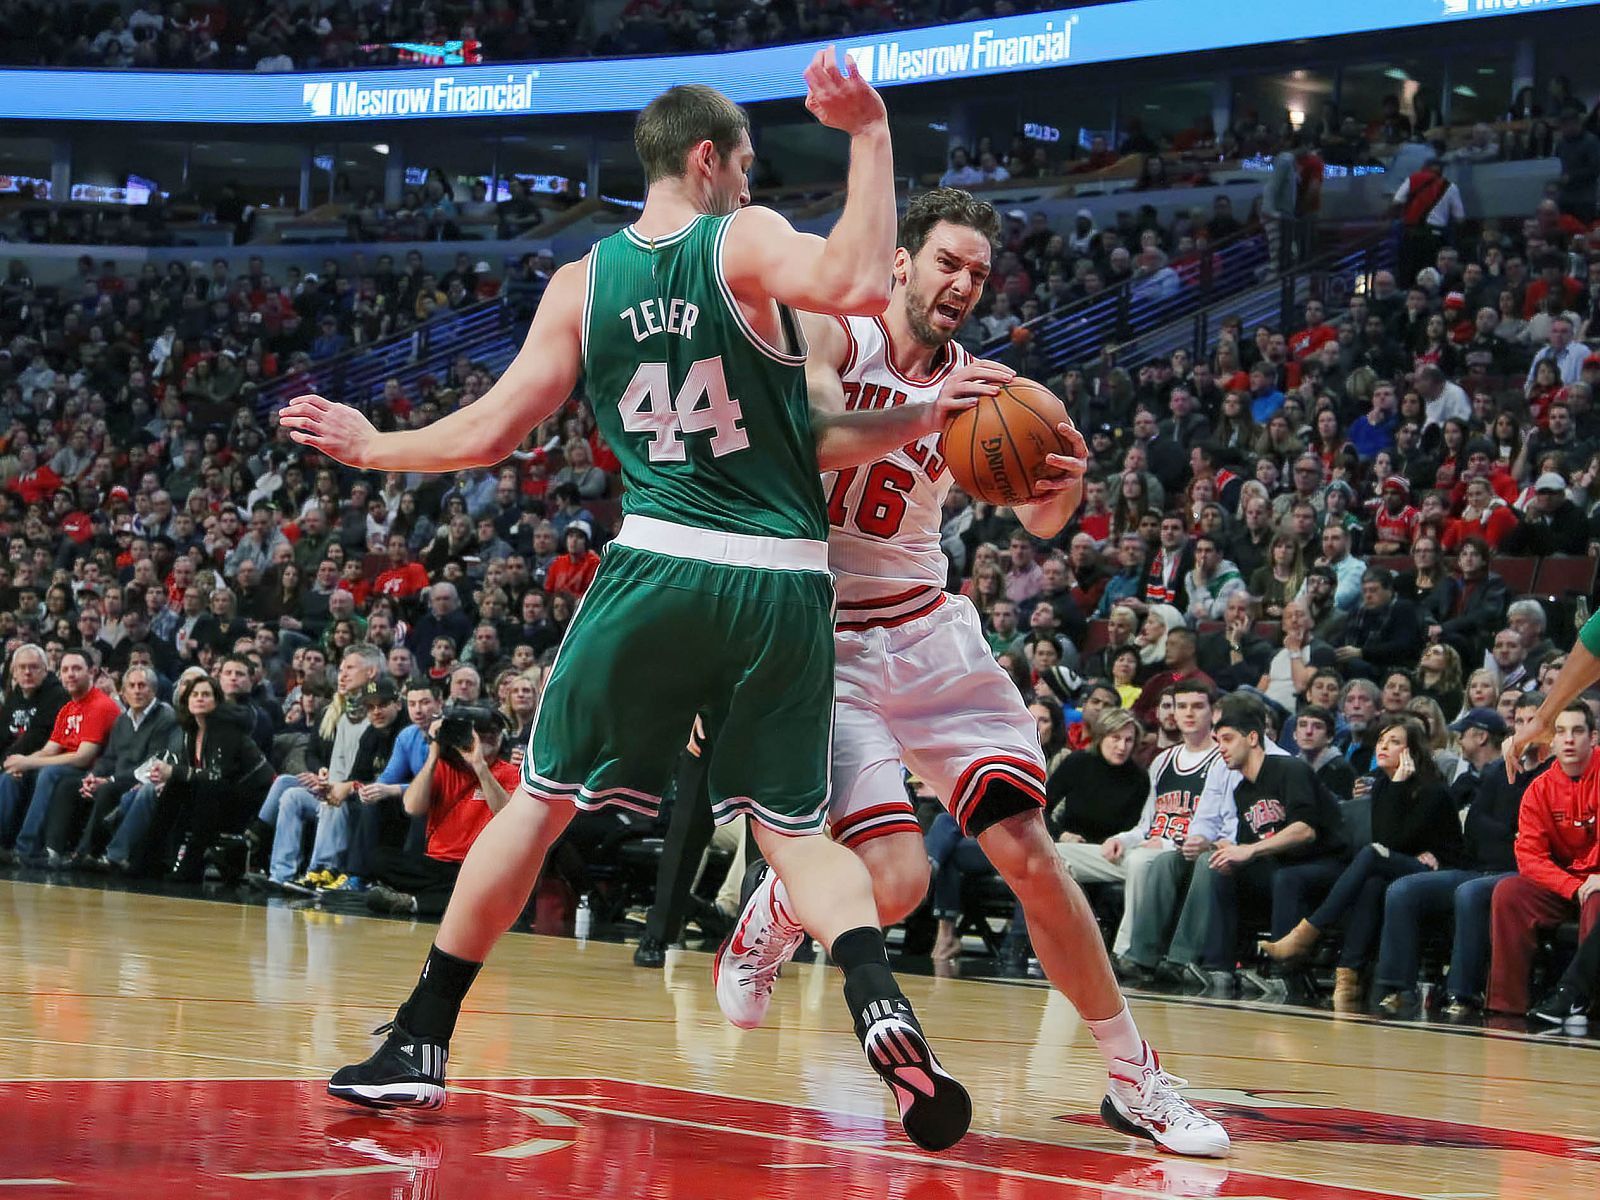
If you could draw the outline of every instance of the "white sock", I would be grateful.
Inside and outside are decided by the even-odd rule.
[[[1115,1060],[1121,1060],[1138,1065],[1143,1063],[1145,1053],[1143,1040],[1125,1002],[1121,1011],[1112,1017],[1101,1020],[1086,1022],[1109,1069],[1115,1065]]]

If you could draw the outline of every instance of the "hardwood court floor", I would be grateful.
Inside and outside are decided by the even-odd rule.
[[[705,954],[676,954],[665,973],[634,969],[627,946],[513,935],[505,940],[474,991],[452,1052],[452,1102],[439,1114],[372,1116],[327,1100],[321,1082],[333,1067],[368,1053],[370,1029],[387,1019],[416,974],[433,927],[278,906],[246,906],[0,880],[0,939],[8,965],[0,1008],[0,1197],[86,1198],[291,1197],[590,1200],[817,1200],[1199,1196],[1306,1198],[1435,1197],[1579,1198],[1600,1195],[1600,1058],[1594,1045],[1465,1034],[1174,1000],[1136,1000],[1138,1021],[1195,1098],[1230,1125],[1236,1153],[1224,1163],[1172,1159],[1109,1132],[1097,1120],[1102,1064],[1070,1006],[1045,989],[919,977],[904,981],[946,1062],[975,1095],[974,1134],[942,1156],[920,1154],[901,1138],[887,1094],[861,1063],[830,969],[795,967],[782,980],[768,1029],[743,1034],[722,1023]]]

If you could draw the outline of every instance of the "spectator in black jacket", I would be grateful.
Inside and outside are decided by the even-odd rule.
[[[421,656],[427,653],[435,638],[441,636],[448,637],[459,650],[470,641],[473,625],[471,619],[462,611],[459,593],[452,583],[443,582],[433,585],[429,592],[429,611],[413,626],[408,642],[414,654]]]
[[[150,779],[162,789],[152,838],[146,848],[146,862],[160,862],[167,833],[175,834],[178,844],[171,869],[172,879],[197,883],[204,875],[206,854],[221,833],[241,830],[249,812],[259,805],[272,780],[272,769],[250,736],[248,714],[223,702],[221,688],[209,675],[190,676],[178,689],[176,709],[182,740],[176,763],[157,760],[150,765]]]
[[[1276,651],[1274,646],[1254,632],[1251,596],[1240,589],[1230,594],[1224,604],[1223,629],[1198,637],[1196,654],[1199,667],[1224,691],[1231,692],[1242,686],[1256,686],[1268,671]]]
[[[1384,894],[1393,881],[1408,875],[1457,867],[1463,856],[1462,833],[1456,810],[1432,757],[1422,726],[1412,716],[1385,717],[1376,746],[1377,771],[1371,793],[1372,842],[1358,851],[1316,910],[1282,938],[1260,944],[1261,951],[1274,961],[1287,962],[1303,957],[1329,928],[1342,923],[1345,934],[1338,961],[1334,998],[1335,1011],[1357,1011],[1361,1006],[1359,974],[1374,947],[1381,926]],[[1304,868],[1287,867],[1285,873]]]
[[[239,655],[230,654],[218,665],[216,677],[221,688],[224,703],[237,707],[248,720],[248,727],[252,738],[264,755],[271,755],[275,724],[268,712],[255,700],[253,692],[253,667],[249,660]]]
[[[0,737],[5,738],[6,748],[1,758],[14,754],[31,754],[40,749],[48,740],[58,712],[68,699],[66,691],[49,667],[48,658],[40,646],[29,643],[17,648],[12,657],[10,675],[11,682],[0,702]]]
[[[76,819],[87,807],[89,814],[78,843],[77,860],[86,860],[100,854],[109,835],[101,823],[139,783],[134,774],[139,765],[172,749],[178,726],[173,708],[156,697],[156,675],[151,667],[131,666],[123,674],[121,692],[124,710],[113,726],[108,740],[94,770],[83,779],[78,789],[59,788],[53,795],[46,825],[45,845],[52,860],[65,853]]]
[[[1436,619],[1426,630],[1426,641],[1442,640],[1456,648],[1464,664],[1479,661],[1484,643],[1501,625],[1507,613],[1508,589],[1503,578],[1488,569],[1490,553],[1487,543],[1477,537],[1468,537],[1462,542],[1455,572],[1441,579],[1435,589],[1429,606]]]
[[[1514,782],[1509,780],[1501,759],[1484,766],[1465,821],[1463,858],[1458,868],[1414,874],[1396,881],[1387,893],[1376,978],[1381,993],[1380,1009],[1392,1015],[1404,1012],[1414,1005],[1424,931],[1443,914],[1454,913],[1454,937],[1447,983],[1447,1015],[1465,1015],[1484,990],[1489,969],[1491,896],[1499,881],[1516,871],[1514,847],[1522,795],[1534,778],[1549,765],[1549,759],[1524,758]],[[1532,692],[1518,698],[1514,722],[1518,731],[1532,723],[1544,696]],[[1465,717],[1489,726],[1500,717],[1492,709],[1474,709]]]
[[[1339,664],[1348,677],[1375,678],[1386,668],[1415,663],[1424,640],[1422,622],[1415,606],[1410,602],[1396,597],[1393,574],[1386,569],[1374,567],[1367,569],[1362,578],[1362,603],[1349,617],[1335,652]]]
[[[1554,554],[1581,555],[1588,551],[1588,522],[1582,510],[1567,497],[1565,478],[1555,472],[1545,472],[1535,482],[1535,498],[1516,526],[1507,533],[1500,547],[1501,552],[1509,555],[1544,556]]]

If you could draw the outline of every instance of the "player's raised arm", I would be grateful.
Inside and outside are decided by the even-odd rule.
[[[936,401],[865,411],[848,411],[841,377],[848,351],[843,327],[834,317],[800,313],[801,326],[807,341],[806,379],[819,471],[830,471],[871,462],[940,429],[957,412],[975,405],[979,396],[995,394],[1016,375],[1008,366],[979,359],[950,372]]]
[[[550,281],[521,350],[502,376],[480,400],[420,429],[379,433],[358,409],[314,395],[298,397],[282,409],[280,420],[295,440],[352,467],[383,471],[449,472],[499,463],[514,451],[529,431],[560,408],[571,394],[581,369],[582,312],[586,286],[586,264],[581,260],[560,268]]]
[[[851,136],[846,202],[839,220],[826,238],[796,231],[783,216],[767,208],[748,207],[732,222],[724,252],[724,270],[736,294],[746,299],[769,298],[808,312],[844,315],[872,315],[883,312],[888,302],[895,249],[897,219],[891,143],[885,108],[877,92],[852,69],[845,75],[831,47],[819,53],[805,73],[808,86],[807,107],[821,123]]]

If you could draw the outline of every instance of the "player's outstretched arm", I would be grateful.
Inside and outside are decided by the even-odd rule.
[[[980,396],[993,395],[1014,377],[1014,371],[1001,364],[977,360],[950,373],[936,401],[868,411],[847,411],[841,373],[848,351],[843,329],[835,318],[801,312],[801,325],[807,341],[806,373],[814,439],[816,444],[819,471],[831,471],[875,461],[899,448],[942,429],[952,415],[975,404]]]
[[[586,285],[586,263],[582,260],[560,268],[550,281],[520,352],[493,387],[478,401],[420,429],[379,433],[358,409],[314,395],[298,397],[283,408],[279,418],[295,440],[354,468],[386,471],[448,472],[495,464],[510,456],[530,430],[558,410],[571,394],[581,368],[581,324]]]
[[[796,231],[784,217],[766,207],[743,209],[731,225],[724,248],[723,269],[736,295],[751,302],[768,297],[806,312],[843,315],[876,315],[888,305],[895,248],[897,221],[892,151],[885,106],[875,90],[852,69],[845,75],[831,47],[819,53],[805,73],[809,91],[805,105],[823,125],[849,133],[851,141],[845,208],[826,239]]]
[[[1596,612],[1585,624],[1531,723],[1503,742],[1504,765],[1509,779],[1514,782],[1524,753],[1548,746],[1553,736],[1555,717],[1587,689],[1600,682],[1600,632],[1600,612]]]
[[[1070,453],[1047,455],[1046,465],[1058,473],[1054,476],[1037,482],[1034,489],[1040,498],[1015,508],[1015,514],[1026,530],[1036,538],[1047,539],[1055,537],[1066,527],[1082,503],[1084,475],[1087,467],[1088,448],[1082,436],[1069,420],[1058,425],[1058,432]]]

